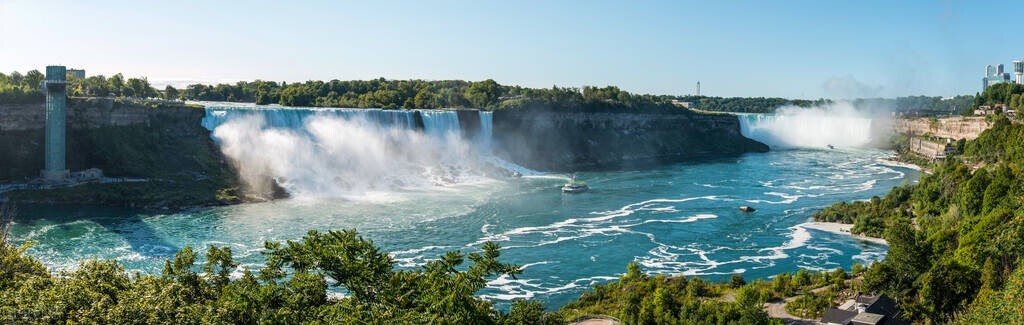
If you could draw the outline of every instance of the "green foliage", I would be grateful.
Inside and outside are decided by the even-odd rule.
[[[67,96],[88,97],[122,97],[145,98],[161,97],[160,93],[151,85],[145,77],[125,79],[122,74],[116,74],[108,78],[102,75],[91,76],[83,79],[68,77],[67,82]],[[8,76],[0,72],[0,102],[7,103],[42,103],[45,97],[41,90],[41,82],[46,76],[37,70],[32,70],[23,75],[15,71]],[[165,94],[164,99],[176,99],[177,95],[170,96]],[[167,90],[171,90],[174,88],[169,86]]]
[[[6,241],[0,242],[0,316],[0,322],[95,323],[160,323],[171,324],[228,323],[291,323],[314,322],[338,323],[539,324],[558,324],[564,321],[557,315],[546,314],[540,302],[516,301],[507,315],[496,312],[488,301],[475,297],[475,293],[486,285],[486,279],[501,275],[514,276],[520,272],[518,266],[501,263],[498,244],[486,243],[480,251],[467,254],[451,252],[417,270],[396,270],[390,256],[352,230],[323,232],[311,231],[301,240],[284,243],[268,242],[265,249],[266,267],[255,272],[246,269],[238,279],[230,276],[238,267],[229,248],[209,247],[199,273],[195,271],[199,254],[188,246],[168,260],[160,276],[130,274],[114,260],[86,261],[76,270],[51,276],[39,262],[24,255],[24,247],[13,247]],[[328,286],[336,286],[349,293],[350,297],[328,298]]]
[[[811,272],[802,269],[795,275],[787,273],[780,274],[770,281],[758,280],[737,285],[741,276],[722,283],[709,283],[698,277],[689,278],[680,276],[667,277],[662,275],[649,276],[644,274],[637,263],[630,263],[619,281],[595,286],[575,300],[560,309],[559,313],[568,320],[589,316],[607,315],[618,318],[625,324],[759,324],[782,323],[778,320],[768,319],[762,305],[769,300],[790,297],[796,293],[829,286],[837,280],[841,282],[850,276],[843,271]],[[837,293],[831,290],[816,297],[814,302],[820,305],[823,300],[826,307]]]
[[[940,115],[957,114],[963,112],[971,112],[975,97],[967,95],[946,99],[939,97],[915,96],[892,98],[870,98],[856,99],[851,102],[855,107],[877,111],[881,113],[900,112],[918,115]],[[781,98],[768,98],[760,97],[752,98],[734,97],[730,98],[699,96],[685,96],[678,99],[682,101],[694,103],[698,109],[709,111],[738,112],[745,113],[771,113],[783,106],[809,107],[831,104],[834,102],[826,99],[810,100],[793,100]]]
[[[754,97],[749,98],[743,97],[731,97],[727,98],[702,96],[684,96],[679,98],[680,101],[693,103],[697,109],[708,111],[733,112],[744,113],[772,113],[777,109],[784,106],[790,106],[807,107],[829,103],[828,100],[821,99],[812,101],[810,100],[792,100],[781,98],[776,98]]]
[[[999,83],[988,87],[978,96],[974,106],[976,108],[981,105],[988,105],[1005,104],[1010,106],[1013,108],[1019,108],[1021,104],[1019,99],[1022,93],[1024,95],[1024,85],[1013,83]],[[1017,98],[1016,103],[1014,100],[1015,96]]]
[[[31,70],[25,76],[18,72],[14,72],[9,75],[0,73],[0,103],[4,103],[21,104],[42,102],[46,96],[41,92],[40,83],[46,77],[37,70]]]
[[[1024,288],[1024,268],[1018,268],[1013,274],[1009,275],[1010,281],[1000,290],[989,288],[982,289],[975,300],[964,314],[956,319],[954,323],[959,324],[1024,324]]]
[[[864,286],[869,290],[882,292],[899,299],[906,320],[940,322],[956,321],[954,316],[962,312],[974,301],[1003,288],[1007,275],[1020,268],[1020,260],[1024,253],[1024,178],[1021,171],[1024,166],[1024,125],[1014,124],[1002,117],[997,117],[992,128],[964,144],[964,160],[948,159],[933,167],[932,174],[924,176],[918,184],[894,188],[885,198],[873,198],[870,202],[838,203],[814,215],[817,220],[855,223],[854,231],[876,236],[880,234],[888,240],[890,249],[884,262],[872,264],[865,272]],[[975,171],[965,161],[984,163]],[[1006,89],[993,86],[987,92],[994,92]]]
[[[803,318],[812,319],[816,319],[821,317],[825,310],[835,306],[831,298],[836,294],[831,292],[819,293],[805,292],[804,294],[797,297],[792,301],[785,304],[785,309],[789,314]]]
[[[232,84],[205,85],[199,84],[190,85],[180,93],[183,98],[191,100],[249,102],[260,104],[276,103],[287,106],[311,106],[397,109],[479,108],[488,110],[505,109],[537,109],[571,111],[617,111],[622,110],[656,112],[686,112],[670,102],[674,97],[632,94],[613,87],[553,88],[545,89],[501,85],[490,79],[477,82],[453,80],[432,81],[416,80],[389,80],[381,78],[372,80],[332,81],[310,81],[290,84],[259,80]]]
[[[742,275],[738,274],[733,274],[730,278],[730,285],[734,288],[738,288],[745,285],[747,283],[746,282]]]

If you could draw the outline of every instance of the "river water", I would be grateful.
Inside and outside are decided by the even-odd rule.
[[[462,142],[443,132],[417,140],[387,123],[411,123],[403,118],[386,118],[389,122],[332,125],[328,122],[352,122],[344,113],[332,112],[324,127],[311,124],[307,115],[291,122],[256,121],[245,125],[247,131],[216,131],[231,121],[231,113],[212,113],[225,108],[211,107],[207,111],[221,120],[206,122],[227,153],[237,159],[262,159],[259,153],[294,152],[286,161],[249,166],[260,173],[274,175],[296,196],[292,199],[166,214],[109,208],[23,206],[12,230],[14,239],[35,241],[29,253],[55,269],[73,269],[84,258],[114,258],[131,270],[157,274],[166,259],[183,247],[231,246],[243,268],[259,268],[264,241],[298,240],[307,230],[356,229],[394,256],[398,266],[411,269],[450,250],[473,251],[489,240],[502,245],[502,261],[523,265],[524,273],[517,278],[494,278],[480,294],[501,304],[516,298],[541,299],[552,309],[572,300],[591,285],[616,279],[630,262],[639,262],[647,273],[699,275],[718,281],[738,273],[751,280],[798,269],[826,270],[884,258],[887,246],[803,227],[815,210],[836,202],[868,199],[904,182],[914,182],[920,176],[914,170],[883,164],[892,152],[871,149],[787,147],[773,145],[773,152],[665,166],[646,170],[578,173],[576,178],[587,181],[592,190],[581,194],[562,194],[559,189],[569,175],[527,171],[522,178],[495,177],[473,172],[474,164],[452,167],[451,160],[477,158],[479,141]],[[381,144],[365,144],[367,134],[344,133],[362,145],[330,142],[340,136],[317,129],[370,128],[369,134],[392,132]],[[380,181],[379,156],[394,160],[382,170],[401,174],[403,179]],[[343,161],[334,164],[286,163],[299,159]],[[763,118],[748,118],[743,128],[753,128],[750,122],[767,123]],[[327,172],[330,182],[305,178]],[[232,146],[258,146],[252,150],[227,151]],[[739,212],[740,205],[754,206],[756,213]],[[451,127],[450,115],[437,118]],[[372,175],[366,180],[348,181],[360,175]],[[344,160],[358,152],[366,158]],[[423,147],[422,153],[407,153]]]

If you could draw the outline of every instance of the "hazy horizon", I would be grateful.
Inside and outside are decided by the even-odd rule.
[[[398,1],[382,4],[318,2],[284,3],[258,1],[241,4],[180,1],[139,5],[121,1],[91,2],[0,0],[0,29],[7,32],[5,44],[0,49],[0,72],[40,70],[51,63],[86,69],[88,75],[119,73],[147,77],[155,86],[229,82],[260,79],[277,81],[394,79],[471,80],[493,79],[502,84],[546,88],[614,85],[631,92],[672,95],[692,95],[699,80],[703,95],[724,97],[849,98],[964,95],[977,93],[985,64],[1004,64],[1012,74],[1012,60],[1024,57],[1024,47],[1015,44],[1010,30],[1015,26],[1012,14],[1024,4],[1012,2],[963,3],[914,1],[905,3],[731,2],[712,3],[661,1],[624,4],[612,2],[539,2],[516,3],[447,1],[428,3]]]

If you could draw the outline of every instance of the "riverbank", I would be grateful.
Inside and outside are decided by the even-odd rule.
[[[875,243],[886,245],[888,245],[888,243],[885,239],[857,234],[853,234],[851,231],[854,225],[852,224],[847,224],[832,222],[825,222],[813,221],[799,225],[806,229],[813,229],[832,233],[848,235],[858,239]]]
[[[893,158],[889,159],[882,159],[878,160],[879,164],[887,166],[898,167],[911,169],[919,171],[926,171],[922,167],[916,164],[901,160],[898,156],[894,156]]]

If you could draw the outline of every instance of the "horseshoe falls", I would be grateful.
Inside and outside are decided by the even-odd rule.
[[[888,134],[884,128],[888,126],[888,118],[859,112],[846,104],[839,103],[831,106],[808,108],[799,108],[793,107],[779,109],[775,114],[739,114],[739,118],[743,135],[769,145],[774,149],[797,148],[824,148],[828,146],[847,148],[863,147]]]
[[[865,200],[918,177],[917,171],[885,164],[891,152],[863,147],[870,137],[872,119],[818,115],[741,116],[743,133],[784,150],[632,170],[576,173],[576,179],[587,181],[592,190],[579,195],[563,194],[560,187],[570,175],[527,170],[492,157],[492,150],[501,150],[499,143],[491,144],[494,117],[486,112],[260,107],[208,102],[203,126],[211,130],[214,141],[255,191],[276,182],[292,196],[288,199],[170,213],[117,208],[51,206],[23,207],[11,231],[13,239],[35,241],[28,253],[52,267],[74,269],[82,259],[115,258],[131,270],[159,274],[165,259],[184,247],[230,246],[241,264],[235,272],[261,267],[263,242],[300,239],[308,230],[355,229],[390,253],[399,267],[416,268],[450,250],[473,251],[489,240],[503,246],[501,260],[523,266],[523,274],[515,279],[502,277],[491,280],[481,294],[503,305],[517,298],[538,298],[554,309],[575,298],[593,284],[615,280],[630,262],[638,262],[651,274],[699,275],[718,282],[738,273],[751,280],[801,268],[824,270],[883,259],[887,246],[805,227],[812,212],[838,201]],[[754,206],[758,211],[744,214],[737,206]],[[507,170],[521,171],[522,177],[509,177]]]

